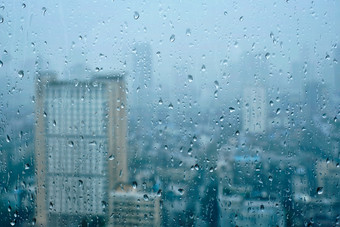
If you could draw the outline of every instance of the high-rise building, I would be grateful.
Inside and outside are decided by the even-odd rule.
[[[35,163],[37,184],[36,211],[36,222],[45,226],[76,226],[85,220],[90,215],[96,216],[105,221],[109,212],[112,208],[108,198],[111,191],[115,189],[117,184],[127,181],[128,174],[127,169],[127,140],[126,96],[124,78],[124,74],[101,74],[88,81],[58,81],[54,72],[40,73],[37,79],[36,89]]]
[[[244,89],[244,94],[243,98],[244,102],[243,117],[243,130],[252,133],[261,133],[265,132],[267,124],[267,119],[266,96],[266,92],[264,88],[260,86],[254,87],[256,86],[251,86]]]

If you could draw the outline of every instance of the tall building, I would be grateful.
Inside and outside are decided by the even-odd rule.
[[[265,132],[267,124],[266,92],[264,88],[260,86],[254,87],[256,86],[245,87],[243,97],[244,102],[243,113],[243,130],[252,133],[261,133]]]
[[[127,181],[128,174],[127,169],[127,150],[126,138],[127,134],[126,101],[124,74],[105,74],[99,75],[88,81],[58,81],[54,72],[44,72],[38,76],[36,86],[36,118],[35,141],[35,164],[37,180],[36,211],[35,210],[37,223],[46,226],[72,226],[84,222],[89,215],[96,216],[105,221],[108,217],[109,210],[113,210],[109,201],[110,192],[120,183]]]

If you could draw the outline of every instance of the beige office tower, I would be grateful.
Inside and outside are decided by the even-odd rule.
[[[244,89],[243,96],[244,100],[243,113],[243,131],[251,133],[264,133],[266,129],[267,123],[267,119],[266,96],[266,92],[264,88],[260,86],[249,86]]]
[[[37,185],[36,209],[35,213],[38,226],[76,226],[99,219],[107,223],[112,204],[108,202],[110,193],[119,184],[127,181],[127,137],[126,98],[124,75],[111,73],[98,75],[87,81],[59,81],[53,72],[43,72],[38,76],[36,84],[36,97],[35,166]]]

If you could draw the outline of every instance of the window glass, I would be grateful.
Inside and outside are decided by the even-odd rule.
[[[271,1],[129,1],[119,0],[89,1],[0,1],[0,222],[3,226],[339,226],[340,208],[340,63],[340,2],[336,0],[306,1],[291,0]]]

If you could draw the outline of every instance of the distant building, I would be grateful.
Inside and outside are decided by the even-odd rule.
[[[243,94],[244,105],[243,108],[243,130],[250,133],[264,133],[266,129],[267,123],[267,111],[266,104],[267,106],[266,97],[266,91],[263,87],[259,86],[255,87],[256,86],[245,87]]]
[[[110,222],[109,226],[121,227],[126,226],[142,226],[146,227],[159,226],[161,225],[160,204],[160,198],[156,193],[151,193],[145,194],[131,190],[127,191],[117,191],[112,192],[110,196],[110,203],[112,203],[113,210],[110,216]]]
[[[119,182],[125,182],[128,176],[127,167],[127,150],[126,137],[127,131],[125,82],[122,74],[105,74],[99,75],[88,81],[59,81],[54,73],[47,72],[39,74],[36,85],[36,96],[35,161],[37,188],[35,217],[38,225],[49,226],[77,226],[81,223],[90,215],[95,215],[105,220],[109,212],[112,208],[108,201],[109,192],[113,190]]]

